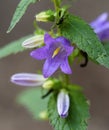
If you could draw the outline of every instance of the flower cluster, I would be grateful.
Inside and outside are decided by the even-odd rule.
[[[71,68],[70,68],[68,60],[68,56],[70,56],[74,49],[69,40],[63,37],[52,38],[47,32],[44,36],[44,37],[41,35],[30,38],[25,41],[24,41],[22,45],[27,48],[37,47],[43,43],[44,41],[45,45],[37,49],[33,50],[30,54],[33,58],[40,60],[46,59],[43,69],[43,75],[28,73],[22,73],[14,74],[11,78],[11,82],[15,83],[15,84],[23,86],[31,86],[33,87],[42,85],[44,89],[51,89],[54,84],[53,85],[53,81],[46,79],[49,77],[60,67],[62,71],[63,72],[67,74],[71,74],[72,72]],[[60,117],[64,118],[67,117],[70,104],[69,101],[69,95],[64,91],[60,91],[57,97],[57,110],[60,116]],[[43,76],[44,74],[44,78]]]
[[[71,74],[72,72],[71,68],[70,67],[68,57],[74,52],[74,48],[69,40],[62,36],[61,36],[54,38],[49,34],[47,33],[44,35],[40,35],[34,36],[30,38],[23,42],[22,46],[26,48],[37,48],[31,52],[30,55],[32,57],[38,60],[45,60],[45,62],[43,68],[43,75],[27,73],[22,73],[14,74],[11,78],[11,82],[12,82],[18,85],[25,86],[31,86],[33,87],[40,86],[42,85],[44,89],[46,89],[51,90],[53,86],[57,85],[52,81],[54,80],[48,80],[49,77],[52,76],[57,69],[60,68],[62,72],[63,72],[66,74]],[[94,31],[98,36],[101,41],[103,41],[109,39],[109,22],[107,21],[108,15],[108,13],[103,13],[96,19],[90,23],[90,25],[94,30]],[[59,89],[57,97],[57,109],[58,113],[61,118],[66,118],[68,115],[68,113],[70,105],[70,98],[68,93],[64,87],[63,88],[65,89]],[[46,14],[44,13],[42,13],[35,18],[39,19],[41,15],[41,19],[43,14],[44,15]],[[47,13],[46,15],[47,16],[42,18],[49,18]]]

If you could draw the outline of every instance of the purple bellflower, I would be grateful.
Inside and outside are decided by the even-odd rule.
[[[29,87],[28,86],[34,87],[42,85],[46,79],[46,78],[43,77],[43,75],[36,74],[30,73],[18,73],[11,76],[11,82],[18,85],[23,86]]]
[[[43,67],[43,74],[45,78],[49,77],[60,67],[62,71],[63,72],[67,74],[71,74],[72,72],[72,71],[69,65],[68,61],[68,57],[72,52],[74,48],[71,46],[70,41],[63,37],[52,38],[49,34],[45,34],[44,39],[45,46],[42,47],[31,52],[30,55],[34,58],[40,60],[46,59],[46,60]]]
[[[108,17],[109,14],[106,12],[104,13],[99,16],[93,21],[90,23],[90,25],[94,30],[94,31],[98,36],[101,41],[103,41],[109,39],[109,21],[107,21]]]
[[[65,118],[68,116],[68,112],[70,104],[70,101],[69,96],[66,92],[62,91],[58,94],[57,101],[57,105],[58,115],[59,113],[60,117]]]

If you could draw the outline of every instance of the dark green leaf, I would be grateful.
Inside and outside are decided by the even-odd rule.
[[[70,14],[69,14],[60,26],[61,32],[64,37],[68,38],[71,42],[76,44],[79,49],[87,53],[89,57],[93,60],[97,61],[99,64],[103,65],[108,68],[109,68],[109,60],[107,60],[108,58],[106,51],[104,47],[101,43],[96,36],[96,35],[93,31],[89,25],[80,18],[77,17]],[[103,61],[102,59],[103,57]]]
[[[8,29],[7,32],[8,33],[12,30],[19,21],[26,11],[28,6],[31,4],[36,2],[37,1],[39,0],[21,0],[17,7],[12,19],[12,20]]]
[[[109,42],[103,42],[103,45],[108,55],[109,55]]]
[[[87,120],[89,117],[89,105],[85,97],[81,91],[80,89],[76,89],[75,90],[76,86],[70,86],[69,92],[70,100],[70,104],[69,113],[67,118],[63,119],[60,117],[59,116],[57,112],[57,95],[52,95],[48,103],[48,115],[51,123],[55,129],[56,130],[86,130],[87,126]]]
[[[14,54],[25,50],[25,48],[23,48],[21,44],[23,44],[21,43],[32,35],[30,35],[25,37],[24,37],[10,43],[1,48],[0,49],[0,58],[3,58],[11,54]]]
[[[36,119],[40,119],[40,116],[39,116],[41,112],[48,110],[47,109],[48,97],[47,97],[43,99],[41,98],[42,94],[41,88],[34,88],[27,90],[23,92],[19,95],[17,99],[18,103],[19,103],[28,109],[28,111],[32,113],[33,117]]]

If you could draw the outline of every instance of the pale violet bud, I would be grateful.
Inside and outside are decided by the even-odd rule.
[[[68,112],[70,104],[70,101],[68,93],[64,91],[62,91],[58,94],[57,101],[57,105],[58,115],[59,113],[60,117],[65,118],[68,116]]]
[[[44,35],[36,35],[26,40],[22,43],[22,46],[26,48],[32,48],[41,46],[44,42]]]
[[[40,13],[36,15],[36,21],[42,22],[53,21],[54,21],[55,17],[54,16],[54,12],[50,10],[45,11],[41,12]]]
[[[46,79],[46,78],[43,77],[43,75],[36,74],[30,73],[19,73],[12,75],[11,80],[12,83],[22,86],[27,86],[28,87],[29,86],[34,87],[42,85]]]

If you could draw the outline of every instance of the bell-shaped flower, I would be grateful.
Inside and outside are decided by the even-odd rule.
[[[44,38],[44,42],[46,45],[31,52],[30,55],[34,58],[40,60],[46,59],[46,60],[43,67],[43,74],[45,78],[49,77],[60,67],[62,71],[63,72],[67,74],[71,74],[72,72],[72,71],[69,65],[68,61],[68,57],[73,51],[74,47],[72,46],[71,45],[70,41],[63,37],[52,38],[49,34],[45,34]]]
[[[43,77],[43,75],[36,74],[30,73],[17,73],[11,76],[11,82],[18,85],[23,86],[28,86],[26,87],[30,86],[34,87],[42,85],[46,79],[46,78]]]
[[[93,21],[90,23],[90,25],[94,30],[94,31],[98,36],[101,41],[103,41],[109,39],[109,23],[108,18],[109,14],[106,12],[104,13],[99,16]]]
[[[26,48],[33,48],[41,46],[44,42],[44,35],[36,35],[26,40],[22,43],[22,46]]]
[[[59,113],[60,117],[65,118],[68,116],[68,112],[70,104],[70,101],[69,96],[66,92],[62,91],[58,94],[57,101],[57,105],[58,115]]]

